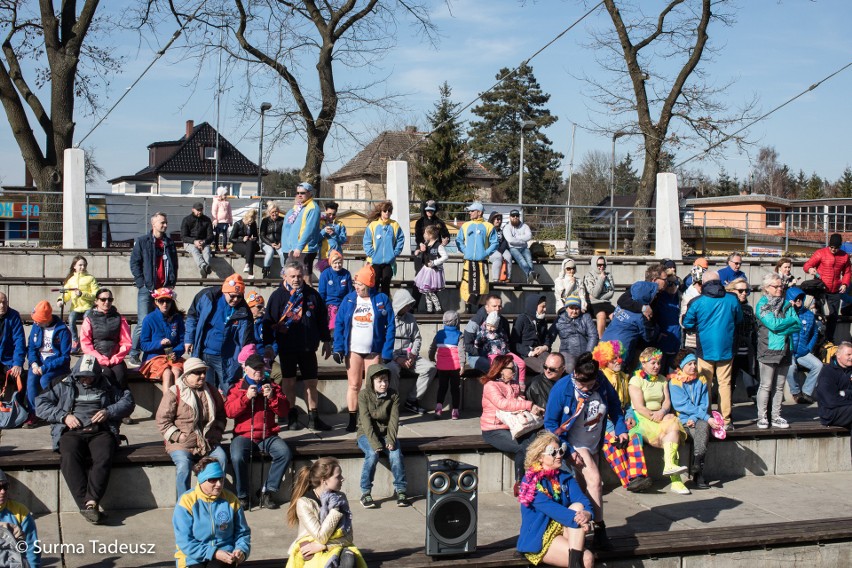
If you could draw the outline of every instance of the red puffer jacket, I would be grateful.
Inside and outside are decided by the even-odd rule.
[[[278,385],[272,384],[272,391],[266,405],[266,412],[264,412],[264,398],[260,393],[254,398],[253,415],[251,402],[246,395],[248,384],[243,380],[230,389],[225,405],[226,416],[234,420],[234,435],[248,437],[252,435],[251,427],[253,420],[254,426],[252,439],[256,444],[264,439],[264,421],[266,438],[278,433],[280,429],[276,420],[276,416],[284,417],[288,414],[290,407],[289,402]]]
[[[852,280],[852,271],[850,268],[850,257],[846,252],[839,250],[836,255],[831,253],[828,247],[824,247],[815,251],[811,258],[804,264],[803,269],[807,273],[812,267],[816,269],[822,281],[824,282],[829,293],[838,293],[841,285],[845,285],[849,287]]]

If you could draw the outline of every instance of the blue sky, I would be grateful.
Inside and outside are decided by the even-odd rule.
[[[423,129],[428,125],[425,116],[438,96],[438,85],[445,80],[451,85],[455,102],[466,103],[494,83],[494,76],[501,67],[515,67],[586,11],[579,1],[453,0],[449,11],[443,2],[435,2],[432,16],[441,34],[436,48],[417,39],[408,27],[400,27],[400,39],[376,69],[338,70],[338,83],[351,79],[361,81],[388,76],[383,89],[401,94],[402,111],[393,115],[368,110],[344,119],[358,137],[335,139],[328,144],[324,175],[336,170],[382,130],[414,124]],[[732,108],[757,94],[764,113],[852,60],[852,36],[848,33],[852,4],[847,0],[740,0],[734,26],[710,29],[711,40],[720,51],[704,69],[715,84],[737,81],[724,92],[723,104]],[[146,146],[153,141],[180,138],[187,120],[217,122],[214,92],[216,68],[206,69],[195,91],[185,86],[195,67],[177,50],[161,60],[84,145],[92,147],[108,178],[134,173],[147,164]],[[848,136],[851,130],[852,67],[749,130],[757,145],[749,152],[753,160],[760,145],[774,145],[781,161],[796,171],[815,172],[834,181],[852,160]],[[602,8],[530,62],[544,91],[552,95],[549,108],[560,120],[547,131],[557,150],[568,156],[571,149],[571,121],[588,126],[592,118],[604,124],[608,118],[593,115],[589,89],[578,76],[604,77],[587,45],[590,32],[610,23]],[[219,130],[253,161],[257,158],[257,122],[240,120],[234,109],[242,85],[235,74],[223,97]],[[131,36],[120,36],[115,50],[128,56],[124,74],[114,78],[106,99],[113,102],[154,57],[150,49]],[[0,129],[0,175],[4,184],[23,183],[23,162],[8,127]],[[265,164],[270,167],[302,167],[305,145],[297,138],[272,150]],[[590,150],[610,151],[610,137],[576,129],[575,165]],[[725,153],[723,166],[742,180],[748,176],[751,157],[732,148]],[[92,128],[93,118],[77,116],[77,141]],[[618,141],[618,153],[637,152],[637,139],[623,138]],[[689,165],[715,176],[720,166],[712,162],[693,162]],[[173,21],[159,28],[159,46],[173,33]],[[641,0],[648,13],[661,1]],[[683,151],[677,156],[680,160],[695,152]],[[92,189],[108,187],[103,180]]]

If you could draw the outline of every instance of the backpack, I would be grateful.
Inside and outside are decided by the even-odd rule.
[[[4,527],[0,527],[0,566],[7,568],[30,568],[30,564],[25,557],[20,551],[18,543],[10,531]]]
[[[26,420],[28,416],[28,412],[24,407],[22,399],[22,385],[20,377],[16,379],[16,389],[7,395],[10,379],[12,380],[11,371],[7,371],[5,375],[4,384],[2,390],[0,390],[0,429],[10,429],[20,427]]]

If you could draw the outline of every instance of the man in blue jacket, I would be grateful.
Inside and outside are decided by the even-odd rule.
[[[208,366],[207,381],[225,396],[232,385],[241,373],[241,366],[238,360],[239,353],[244,347],[255,343],[253,320],[250,310],[244,298],[245,287],[241,274],[235,273],[225,279],[221,287],[211,287],[203,289],[196,295],[187,312],[185,338],[186,354],[202,359]]]
[[[650,344],[657,337],[657,329],[653,321],[650,306],[660,289],[656,282],[648,281],[642,281],[633,283],[629,290],[630,302],[640,307],[635,312],[622,306],[620,302],[613,314],[611,322],[600,339],[604,341],[619,340],[624,348],[625,354],[624,368],[631,371],[637,362],[640,349],[637,342],[641,339]]]
[[[734,333],[735,326],[743,320],[742,308],[735,295],[727,293],[716,271],[708,271],[704,274],[701,294],[690,302],[682,321],[684,330],[696,332],[696,353],[698,357],[699,372],[708,379],[708,392],[712,392],[713,377],[718,380],[719,408],[725,422],[725,429],[732,429],[731,418],[731,386]]]
[[[457,234],[456,242],[458,250],[463,254],[464,260],[462,280],[460,284],[460,297],[466,303],[467,313],[472,314],[478,311],[480,296],[488,294],[489,287],[487,269],[489,256],[498,248],[498,238],[494,226],[483,219],[484,206],[479,202],[474,202],[466,208],[470,216],[470,220],[462,225]]]
[[[25,334],[19,312],[9,307],[8,299],[5,293],[0,292],[0,372],[4,377],[7,371],[14,379],[20,379],[26,356],[26,343]]]
[[[309,284],[313,267],[313,263],[319,250],[320,240],[319,234],[320,208],[313,198],[314,188],[310,183],[302,182],[297,186],[293,208],[285,216],[282,232],[282,249],[290,254],[287,260],[295,260],[303,263],[306,269],[304,273],[305,282]]]
[[[146,315],[154,310],[154,300],[150,293],[159,288],[174,288],[178,274],[178,266],[176,246],[167,233],[168,224],[166,214],[158,211],[150,218],[151,232],[141,236],[135,240],[130,259],[130,267],[137,290],[137,323],[134,327],[132,338],[132,347],[127,362],[132,365],[139,366],[141,353],[139,342],[142,323]]]
[[[817,384],[817,380],[824,364],[813,353],[819,334],[814,314],[803,305],[805,294],[801,288],[791,286],[786,293],[786,298],[794,306],[801,322],[801,329],[799,333],[792,336],[792,351],[793,359],[787,373],[787,381],[792,397],[800,404],[811,404],[816,401],[812,398]],[[799,387],[796,374],[798,365],[808,370],[803,386]]]

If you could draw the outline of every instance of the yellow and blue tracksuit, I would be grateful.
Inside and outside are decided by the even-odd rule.
[[[288,223],[290,213],[286,214],[282,232],[282,248],[286,251],[298,250],[307,253],[315,253],[319,251],[319,231],[320,209],[314,199],[309,199],[304,202],[293,223]]]
[[[402,251],[405,244],[406,235],[396,221],[390,219],[387,223],[377,220],[367,225],[363,239],[363,248],[367,256],[367,262],[374,264],[391,264]]]
[[[35,523],[29,510],[22,504],[12,500],[8,500],[3,507],[0,507],[0,523],[8,523],[16,525],[20,527],[24,535],[24,539],[28,546],[27,547],[25,557],[31,568],[39,568],[41,565],[41,555],[36,546],[38,539],[37,531]]]
[[[251,547],[251,530],[246,521],[244,512],[236,496],[224,489],[219,497],[207,496],[198,484],[195,488],[183,494],[176,505],[173,516],[173,525],[176,543],[175,555],[177,568],[183,568],[195,564],[202,564],[213,559],[216,551],[221,548],[230,553],[237,549],[242,550],[247,558]]]
[[[497,250],[498,244],[498,240],[496,232],[493,225],[481,219],[469,221],[463,224],[457,235],[456,241],[458,250],[463,253],[464,260],[477,261],[482,261],[487,260],[491,253]]]

